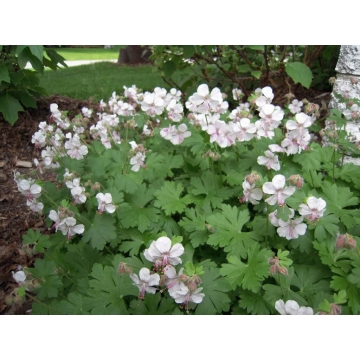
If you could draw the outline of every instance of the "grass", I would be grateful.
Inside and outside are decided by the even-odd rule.
[[[128,87],[134,84],[144,91],[153,91],[155,86],[163,87],[169,90],[169,86],[163,81],[159,73],[153,71],[154,67],[150,65],[145,65],[133,67],[127,66],[119,66],[114,63],[102,62],[91,64],[59,69],[56,71],[45,71],[43,75],[39,75],[40,81],[40,86],[44,88],[50,95],[64,95],[72,98],[84,100],[90,99],[94,101],[100,101],[102,98],[105,102],[110,98],[113,91],[116,91],[119,95],[123,90],[124,85]]]
[[[119,44],[111,49],[97,48],[53,48],[57,53],[62,56],[68,61],[85,60],[103,60],[118,59],[119,53]]]

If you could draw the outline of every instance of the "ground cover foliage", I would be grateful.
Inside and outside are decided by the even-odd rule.
[[[30,229],[23,239],[29,251],[45,253],[33,266],[13,274],[19,285],[7,299],[7,303],[33,298],[33,314],[269,314],[288,313],[359,314],[359,218],[358,199],[360,186],[358,169],[355,165],[341,163],[344,153],[357,154],[356,144],[351,144],[343,128],[349,114],[334,109],[330,118],[338,131],[322,132],[333,144],[323,147],[311,133],[321,130],[316,122],[319,106],[292,100],[282,109],[271,104],[274,94],[270,87],[258,89],[243,103],[241,90],[235,88],[231,95],[239,106],[230,110],[220,89],[202,84],[182,107],[179,91],[157,88],[151,93],[143,93],[135,87],[125,88],[122,95],[114,94],[94,111],[83,107],[82,115],[71,118],[55,104],[51,105],[51,121],[41,123],[32,140],[35,146],[42,148],[42,159],[36,160],[37,170],[30,178],[15,174],[18,190],[26,196],[28,206],[34,212],[47,214],[47,227],[53,229],[49,236]],[[50,168],[56,175],[56,181],[41,181],[41,173]],[[359,115],[354,103],[350,103],[353,117]]]

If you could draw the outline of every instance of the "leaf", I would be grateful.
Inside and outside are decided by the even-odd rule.
[[[58,275],[55,275],[55,265],[54,261],[50,261],[43,259],[36,259],[34,268],[29,268],[28,271],[36,278],[40,280],[41,287],[37,291],[37,296],[39,300],[58,296],[58,290],[63,286],[61,279]]]
[[[41,234],[39,230],[34,231],[33,229],[29,229],[27,233],[22,236],[23,242],[23,244],[36,244],[34,248],[36,252],[43,252],[45,247],[46,248],[50,247],[52,242],[51,241],[49,236]]]
[[[262,292],[255,293],[248,291],[244,290],[240,292],[240,297],[239,306],[242,308],[247,310],[247,312],[252,314],[253,315],[268,315],[270,312],[267,304],[264,299],[263,294],[260,293]]]
[[[334,235],[338,232],[339,228],[336,224],[338,224],[339,220],[337,216],[336,216],[332,214],[330,215],[326,215],[319,219],[315,226],[315,239],[321,241],[325,240],[328,236],[327,234]],[[313,229],[315,225],[309,225],[309,229]]]
[[[206,218],[209,225],[214,228],[214,232],[209,237],[207,244],[215,246],[226,247],[224,251],[230,251],[235,255],[239,254],[243,258],[247,258],[247,250],[250,245],[254,243],[254,239],[259,239],[259,235],[254,232],[241,232],[242,228],[250,219],[250,215],[248,209],[240,210],[237,207],[223,204],[221,207],[222,211],[218,213],[214,213]]]
[[[155,208],[151,207],[143,207],[133,204],[123,203],[119,212],[119,217],[123,226],[127,229],[131,227],[135,227],[141,232],[151,229],[155,226],[159,219],[159,210]]]
[[[3,81],[9,83],[11,82],[10,79],[8,68],[4,65],[0,65],[0,84]]]
[[[322,291],[326,293],[330,291],[329,284],[329,280],[332,274],[330,270],[326,267],[317,265],[312,266],[310,265],[294,265],[296,275],[292,280],[291,284],[295,286],[299,289],[299,294],[303,297],[307,299],[312,295]]]
[[[253,70],[255,71],[251,71],[251,75],[255,77],[256,79],[260,79],[260,78],[262,74],[262,73],[261,71],[257,71]]]
[[[122,191],[126,193],[133,194],[138,190],[139,186],[142,182],[142,178],[136,173],[132,172],[128,174],[118,174],[115,179],[114,184],[119,191]]]
[[[295,83],[299,83],[308,89],[310,86],[313,76],[311,69],[306,65],[300,62],[291,62],[285,64],[285,70],[287,74],[291,77],[294,82]]]
[[[12,125],[14,125],[14,124],[18,118],[18,112],[20,111],[24,111],[24,110],[19,101],[13,97],[8,94],[4,94],[6,95],[0,95],[0,113],[2,113],[4,117],[4,119]]]
[[[247,64],[243,64],[245,65],[241,65],[237,67],[237,71],[240,73],[245,73],[249,71],[251,71],[251,67]]]
[[[65,315],[90,315],[89,311],[90,309],[88,305],[87,307],[85,303],[84,305],[84,297],[82,294],[76,293],[71,293],[67,296],[67,300],[63,300],[58,303],[57,305],[52,304],[52,308],[53,307],[61,313]]]
[[[197,208],[188,208],[185,210],[186,218],[185,216],[179,221],[179,225],[188,232],[191,234],[189,236],[192,246],[196,248],[201,245],[205,244],[208,232],[206,226],[206,215],[201,209]]]
[[[174,62],[172,61],[168,61],[164,63],[163,63],[161,68],[164,73],[165,77],[171,77],[171,76],[176,70],[176,66]]]
[[[356,286],[358,285],[352,284],[346,277],[340,276],[335,276],[337,275],[333,276],[333,280],[331,281],[330,286],[336,291],[338,291],[345,290],[348,300],[348,304],[352,311],[354,315],[360,314],[360,291],[359,287]],[[346,276],[346,274],[343,275]]]
[[[330,184],[329,182],[325,181],[322,186],[322,189],[325,195],[323,200],[326,200],[326,204],[327,210],[331,213],[335,214],[344,224],[348,228],[355,226],[358,222],[357,220],[360,214],[358,210],[352,209],[354,210],[345,209],[346,207],[358,205],[359,199],[360,198],[352,196],[353,194],[348,187],[339,187],[335,184]]]
[[[146,294],[143,301],[135,300],[130,301],[130,310],[132,314],[139,315],[171,315],[174,310],[178,308],[178,306],[172,298],[164,294],[158,292],[155,294]]]
[[[28,46],[32,54],[41,62],[43,61],[43,51],[44,49],[43,45],[30,45]]]
[[[221,277],[220,272],[218,268],[214,268],[204,267],[205,274],[201,275],[202,284],[200,286],[204,288],[201,292],[205,294],[205,295],[201,303],[197,305],[195,312],[196,315],[211,315],[220,314],[225,311],[229,311],[230,305],[231,300],[227,294],[230,290],[229,285],[225,279]]]
[[[182,213],[186,207],[190,202],[188,196],[181,197],[181,193],[183,192],[184,188],[181,183],[177,183],[173,182],[165,181],[163,186],[158,190],[154,191],[154,195],[158,199],[153,202],[155,206],[164,210],[166,215],[171,215],[177,213]]]
[[[244,289],[250,290],[254,292],[258,292],[261,286],[262,281],[270,275],[269,270],[269,265],[268,261],[273,255],[272,251],[265,249],[259,251],[260,245],[256,243],[250,246],[247,251],[247,255],[248,259],[247,263],[242,262],[239,257],[229,255],[227,258],[229,264],[222,264],[222,267],[220,271],[221,275],[225,276],[227,280],[230,284],[233,290],[238,286],[240,286]]]
[[[137,296],[138,290],[132,283],[131,279],[127,276],[120,276],[117,271],[113,266],[104,266],[101,264],[94,264],[91,276],[94,278],[88,281],[91,288],[87,292],[89,297],[84,297],[84,303],[87,308],[91,309],[91,314],[97,314],[126,315],[128,312],[124,297],[130,295]]]
[[[220,208],[223,202],[228,199],[234,194],[234,190],[229,188],[222,185],[220,177],[214,175],[211,171],[206,171],[202,174],[201,178],[197,177],[191,177],[191,184],[193,188],[190,188],[189,193],[196,195],[201,195],[201,202],[195,202],[201,206],[206,206],[210,204],[213,208],[218,207]]]
[[[85,230],[82,238],[84,242],[90,242],[92,247],[99,250],[103,250],[107,242],[109,242],[116,238],[116,230],[114,225],[115,219],[109,214],[104,213],[100,214],[95,214],[94,218],[89,228]]]

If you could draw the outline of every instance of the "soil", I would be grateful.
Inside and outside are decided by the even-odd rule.
[[[68,117],[81,113],[82,107],[95,108],[96,105],[83,100],[77,100],[61,96],[54,96],[40,99],[37,103],[37,109],[29,109],[19,115],[18,120],[13,127],[5,121],[0,114],[0,315],[22,315],[29,314],[32,306],[30,298],[21,304],[6,305],[5,300],[18,286],[11,273],[23,267],[31,267],[37,258],[43,254],[32,254],[22,243],[22,237],[30,228],[37,229],[44,234],[48,231],[44,222],[46,215],[35,214],[30,211],[26,204],[26,198],[17,190],[17,186],[13,178],[16,171],[22,174],[28,174],[34,169],[33,158],[41,158],[40,154],[41,150],[35,148],[31,142],[32,135],[38,130],[38,124],[42,121],[48,121],[50,113],[50,103],[57,103],[60,110],[69,110]],[[322,106],[330,101],[330,93],[326,93],[295,87],[293,93],[297,99],[307,99]],[[23,167],[19,166],[19,160],[28,162],[32,164],[32,168]],[[274,99],[274,104],[281,105],[281,99]],[[45,174],[46,177],[52,174]]]

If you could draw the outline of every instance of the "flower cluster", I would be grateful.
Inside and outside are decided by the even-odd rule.
[[[17,183],[18,191],[26,197],[26,203],[29,208],[34,212],[41,213],[44,207],[44,204],[38,200],[41,195],[42,187],[34,182],[36,181],[30,178],[26,179],[22,177],[19,173],[14,173],[14,181]]]
[[[127,264],[120,263],[119,268],[119,273],[129,273],[134,285],[138,287],[139,291],[138,299],[144,299],[146,293],[155,294],[159,286],[166,287],[171,297],[188,311],[188,306],[190,302],[199,304],[205,295],[201,293],[202,287],[197,287],[202,283],[200,278],[197,274],[185,275],[182,267],[177,274],[175,266],[182,263],[180,257],[184,252],[184,248],[180,242],[171,246],[171,240],[164,235],[151,243],[149,248],[144,251],[145,258],[154,264],[151,271],[147,268],[140,269],[139,275],[132,273]]]
[[[58,211],[51,210],[49,214],[49,218],[55,222],[53,226],[57,232],[59,230],[66,236],[69,241],[73,235],[78,234],[82,234],[85,229],[83,224],[76,225],[76,219],[72,216],[74,216],[73,212],[63,208],[59,207]]]

